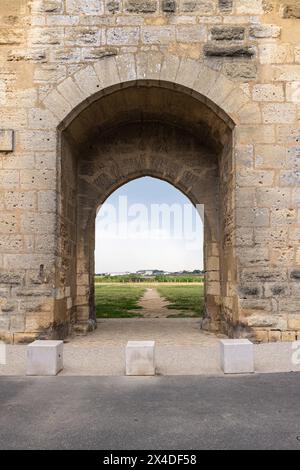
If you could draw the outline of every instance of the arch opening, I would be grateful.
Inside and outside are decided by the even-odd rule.
[[[96,101],[92,100],[61,132],[61,221],[58,281],[69,290],[71,300],[65,312],[66,320],[78,330],[86,330],[95,326],[94,297],[94,270],[95,220],[97,209],[117,188],[136,178],[148,176],[166,181],[186,195],[194,205],[202,204],[205,209],[204,241],[205,251],[204,261],[205,279],[205,318],[202,325],[215,331],[225,331],[234,320],[234,290],[230,285],[235,278],[232,234],[233,222],[232,192],[233,188],[232,127],[202,101],[183,91],[153,84],[139,82],[103,96]]]
[[[114,191],[98,209],[96,219],[95,242],[95,300],[96,318],[128,318],[141,317],[154,319],[161,318],[187,317],[203,318],[203,226],[201,208],[195,207],[189,199],[172,185],[160,179],[146,176],[132,180]],[[167,308],[165,302],[168,295],[173,303],[172,309]]]

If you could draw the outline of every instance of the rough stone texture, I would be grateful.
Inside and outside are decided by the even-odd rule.
[[[218,0],[218,5],[220,10],[224,12],[231,12],[233,7],[233,0]]]
[[[223,67],[224,74],[228,76],[229,78],[238,80],[239,81],[244,81],[248,82],[249,80],[254,79],[257,77],[257,65],[254,63],[236,62],[236,61],[232,63],[225,63]]]
[[[13,139],[14,135],[13,130],[0,130],[0,152],[12,152],[13,150],[13,143],[14,145]]]
[[[300,285],[300,200],[299,113],[300,91],[299,4],[293,2],[264,2],[260,0],[186,0],[171,1],[33,0],[4,1],[0,2],[0,116],[1,120],[0,157],[0,339],[21,344],[39,338],[64,338],[73,330],[86,332],[95,326],[93,283],[94,220],[96,207],[117,187],[133,178],[149,174],[164,179],[179,188],[193,201],[205,204],[205,226],[206,312],[202,328],[222,331],[233,337],[248,337],[260,341],[276,341],[299,337]]]
[[[214,44],[206,44],[204,47],[204,52],[206,56],[211,57],[251,57],[255,55],[255,52],[253,48],[248,46],[240,46],[234,45],[222,46]]]
[[[216,26],[211,29],[211,35],[213,40],[219,40],[217,41],[226,40],[230,41],[233,40],[243,40],[245,36],[245,29],[246,28],[233,26],[234,27],[228,26]]]
[[[157,9],[157,1],[155,0],[127,0],[126,5],[126,9],[128,12],[135,13],[154,13]]]
[[[162,0],[162,11],[169,13],[174,13],[176,10],[176,4],[175,0]]]
[[[280,37],[281,32],[281,28],[279,26],[273,25],[259,25],[257,26],[252,26],[249,31],[249,34],[250,38],[256,39],[271,38],[276,38]]]
[[[292,19],[297,18],[295,19],[300,19],[300,7],[298,2],[295,1],[292,3],[282,5],[282,10],[281,8],[282,13],[282,17],[286,19]]]

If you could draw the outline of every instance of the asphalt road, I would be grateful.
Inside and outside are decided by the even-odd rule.
[[[193,449],[300,449],[300,373],[295,373],[230,377],[151,377],[147,378],[105,377],[56,377],[46,378],[0,377],[0,449],[103,449],[107,450],[156,449],[174,450]]]

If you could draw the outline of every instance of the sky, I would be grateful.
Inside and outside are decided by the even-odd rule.
[[[133,180],[117,189],[98,210],[96,221],[95,273],[114,272],[134,272],[144,269],[159,269],[169,271],[203,269],[203,226],[201,218],[195,208],[184,194],[168,183],[152,177],[144,177]]]

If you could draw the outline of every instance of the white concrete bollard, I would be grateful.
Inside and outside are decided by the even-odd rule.
[[[126,348],[126,375],[144,376],[155,375],[155,341],[128,341]]]
[[[27,364],[26,374],[34,376],[53,376],[57,375],[59,371],[63,370],[63,341],[45,340],[37,340],[27,346]]]
[[[225,339],[220,341],[220,353],[221,367],[225,374],[233,374],[254,373],[254,351],[253,344],[247,339]]]

